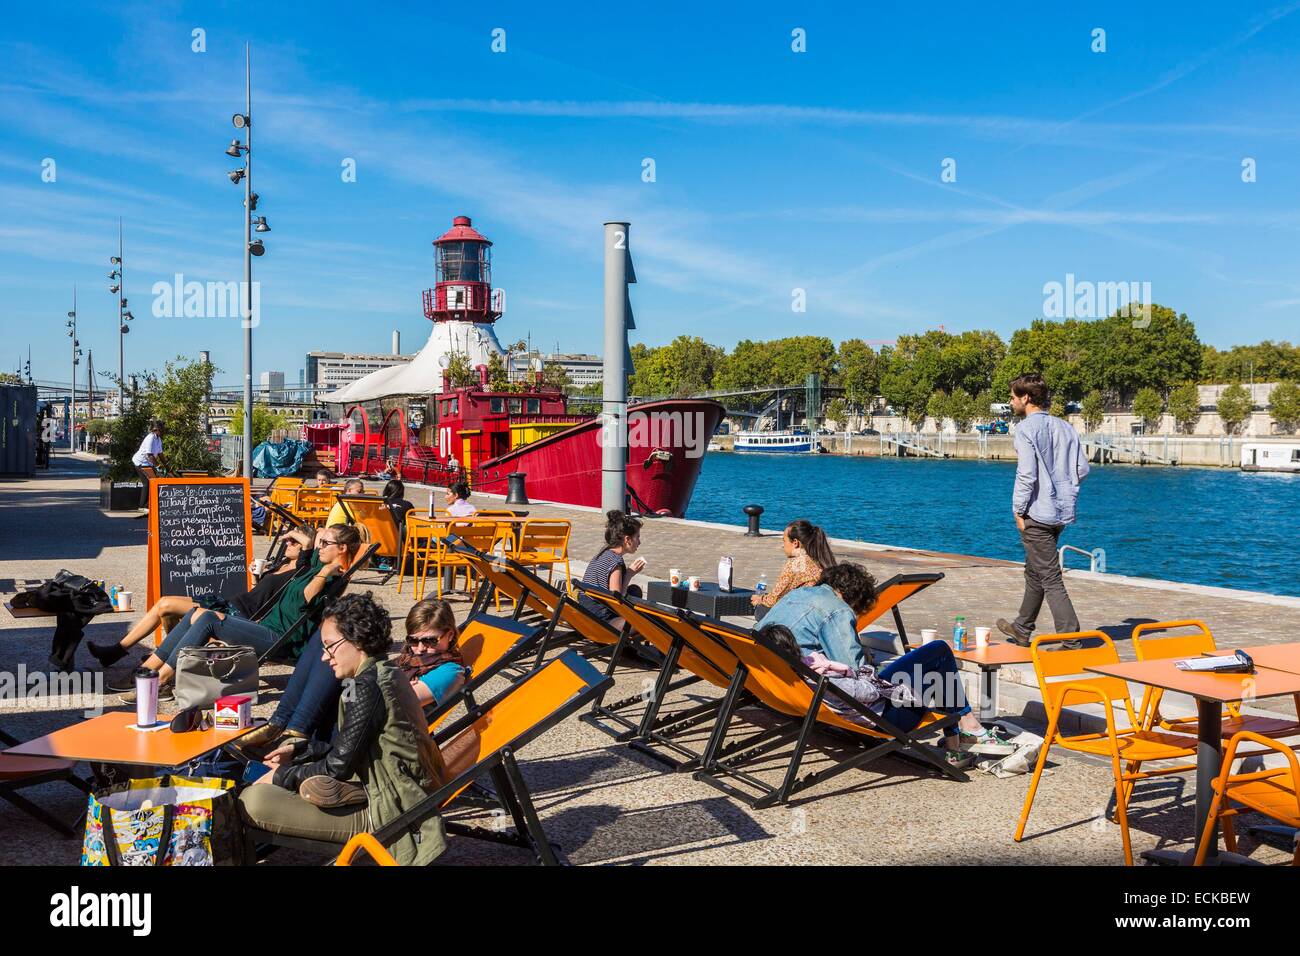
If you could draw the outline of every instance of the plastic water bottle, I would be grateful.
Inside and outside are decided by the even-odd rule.
[[[757,583],[755,587],[755,592],[759,594],[764,594],[768,591],[767,577],[766,573],[760,573]]]
[[[966,642],[966,631],[965,616],[957,616],[955,620],[953,631],[953,641],[954,649],[958,651],[964,651]]]

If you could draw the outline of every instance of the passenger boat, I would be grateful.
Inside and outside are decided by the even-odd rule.
[[[1242,446],[1241,468],[1245,471],[1264,471],[1300,473],[1300,443],[1256,442],[1245,442]]]
[[[814,439],[806,430],[785,430],[781,431],[742,431],[735,434],[734,450],[738,452],[765,453],[808,453],[814,450]]]
[[[434,323],[429,342],[411,362],[377,371],[321,399],[340,411],[333,424],[307,427],[304,433],[323,458],[333,457],[341,475],[395,474],[407,481],[443,486],[465,479],[473,492],[507,494],[511,473],[522,473],[529,498],[594,507],[600,507],[605,427],[593,412],[573,413],[561,389],[543,384],[540,369],[528,373],[523,380],[491,383],[488,365],[507,360],[492,326],[504,309],[504,298],[491,288],[490,241],[475,230],[468,216],[457,216],[449,231],[435,241],[437,285],[424,293],[424,313]],[[627,498],[631,510],[647,514],[684,516],[708,445],[724,414],[723,406],[711,400],[674,399],[629,406],[626,420]],[[452,383],[452,365],[473,370],[477,381]]]

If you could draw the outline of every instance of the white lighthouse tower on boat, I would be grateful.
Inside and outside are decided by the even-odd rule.
[[[395,396],[436,394],[442,390],[442,374],[453,354],[464,356],[471,368],[487,364],[492,355],[504,361],[506,355],[496,336],[494,324],[504,310],[504,292],[491,286],[491,241],[474,229],[469,216],[456,216],[450,229],[432,243],[435,247],[436,285],[423,294],[424,315],[434,324],[427,343],[410,363],[381,369],[321,398],[326,403],[348,403],[367,402]]]

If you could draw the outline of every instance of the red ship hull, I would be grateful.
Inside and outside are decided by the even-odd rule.
[[[725,409],[716,402],[701,400],[669,400],[634,406],[629,412],[627,482],[631,509],[641,513],[684,516],[696,483],[707,445],[721,421]],[[507,491],[507,476],[512,472],[526,473],[526,491],[530,498],[599,508],[602,495],[602,427],[594,418],[480,464],[473,478],[474,489],[504,495]]]

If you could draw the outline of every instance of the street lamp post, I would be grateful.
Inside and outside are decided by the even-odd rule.
[[[242,178],[245,187],[243,234],[244,271],[242,324],[244,335],[243,436],[242,474],[251,479],[252,475],[253,363],[252,352],[252,256],[262,256],[264,249],[262,240],[251,237],[254,231],[261,233],[271,231],[263,216],[254,219],[252,214],[257,209],[258,195],[251,190],[251,53],[246,42],[246,103],[244,113],[232,116],[233,127],[244,132],[244,143],[235,138],[225,152],[232,157],[244,156],[244,166],[227,174],[233,183],[239,184]]]
[[[109,290],[116,297],[119,316],[119,363],[117,411],[120,415],[125,405],[124,344],[124,335],[129,332],[128,322],[134,319],[128,308],[128,301],[125,296],[122,221],[119,217],[119,246],[117,256],[109,257],[113,269],[107,277],[115,284],[110,285]]]
[[[74,284],[74,301],[72,311],[68,312],[67,333],[71,340],[71,386],[69,410],[67,425],[68,431],[69,453],[75,452],[75,413],[76,391],[76,371],[81,351],[77,334],[76,288]]]

